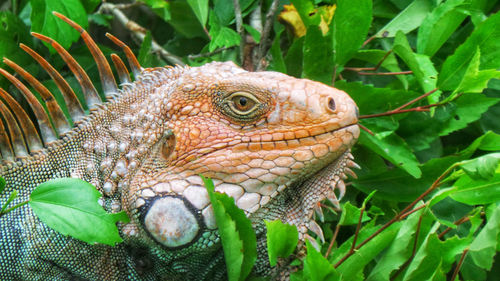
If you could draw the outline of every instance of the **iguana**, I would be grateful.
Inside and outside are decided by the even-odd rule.
[[[7,180],[6,194],[18,189],[20,196],[18,201],[26,200],[36,186],[50,179],[65,177],[80,178],[94,185],[103,195],[102,205],[109,213],[125,210],[132,221],[119,226],[124,242],[115,246],[91,245],[55,232],[38,219],[28,205],[14,210],[0,219],[0,280],[217,280],[226,278],[223,254],[212,209],[200,174],[213,178],[215,190],[230,195],[253,223],[258,242],[258,258],[254,271],[258,276],[271,273],[267,258],[264,221],[277,219],[298,226],[301,241],[308,238],[308,229],[321,235],[321,230],[311,217],[320,200],[328,198],[334,202],[345,192],[344,173],[353,173],[348,167],[357,167],[349,151],[359,135],[357,106],[345,92],[316,82],[273,72],[247,72],[231,62],[213,62],[200,67],[173,67],[141,68],[129,47],[112,35],[106,35],[124,51],[136,81],[131,82],[129,72],[117,54],[111,56],[121,82],[119,87],[104,56],[87,32],[74,22],[59,13],[53,13],[80,32],[97,64],[105,97],[104,102],[85,72],[71,56],[57,42],[41,34],[32,34],[56,49],[80,83],[90,113],[86,113],[70,86],[50,64],[27,46],[20,44],[50,75],[63,95],[75,126],[71,127],[53,96],[38,80],[7,58],[3,61],[40,94],[48,110],[44,110],[43,106],[19,79],[0,68],[0,72],[18,88],[30,105],[38,123],[34,125],[24,110],[6,91],[0,89],[0,112],[4,122],[0,122],[1,155],[0,175]]]

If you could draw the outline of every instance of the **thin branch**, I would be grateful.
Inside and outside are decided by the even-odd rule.
[[[362,47],[363,47],[376,38],[376,36],[374,35],[368,38],[368,39],[363,42]]]
[[[113,14],[118,21],[119,22],[130,31],[133,36],[137,38],[142,42],[143,42],[146,35],[146,29],[135,22],[131,20],[114,4],[108,2],[104,2],[100,7],[99,11],[105,11]],[[173,64],[176,64],[181,66],[185,65],[180,57],[170,53],[166,50],[153,39],[152,40],[152,51],[160,54],[164,59]]]
[[[466,256],[469,250],[467,247],[463,252],[461,257],[455,269],[451,279],[449,280],[453,281],[455,280],[463,263]]]
[[[375,67],[344,67],[344,70],[355,71],[355,72],[366,71],[375,71],[379,69],[382,64],[392,52],[392,49],[385,53],[385,54]]]
[[[231,49],[233,47],[222,47],[224,48],[219,48],[211,52],[209,52],[198,54],[194,54],[188,55],[188,59],[194,59],[204,57],[209,57],[216,54],[220,53],[227,50]]]
[[[337,225],[334,232],[332,239],[330,242],[329,246],[326,253],[325,253],[324,257],[327,259],[330,254],[337,237],[339,232],[339,230],[341,226],[342,225],[338,224]]]
[[[408,109],[402,109],[397,111],[393,110],[386,112],[374,114],[360,116],[359,119],[373,118],[376,117],[386,116],[411,112],[422,112],[429,111],[429,108],[441,105],[443,104],[432,104],[430,105],[421,106],[417,107]]]
[[[353,254],[354,254],[356,249],[357,249],[355,245],[356,245],[357,240],[362,223],[362,218],[364,213],[365,207],[364,205],[360,210],[360,215],[358,221],[358,222],[355,233],[353,239],[351,247],[349,251],[342,259],[337,262],[334,266],[336,269],[341,264],[349,257]]]
[[[455,225],[457,226],[468,221],[470,221],[470,217],[467,215],[454,222]],[[442,232],[438,235],[438,238],[441,239],[443,238],[445,234],[452,230],[452,229],[453,228],[449,227]]]
[[[413,74],[413,71],[402,71],[400,72],[358,72],[359,75],[364,75],[381,76],[387,76],[402,75]]]
[[[418,237],[420,232],[421,226],[421,224],[423,216],[421,215],[418,222],[413,245],[412,253],[408,260],[406,261],[390,279],[391,281],[396,279],[398,275],[404,271],[410,264],[414,258],[416,254],[417,247],[418,241]]]
[[[261,37],[260,44],[257,56],[257,70],[262,70],[263,65],[262,61],[265,56],[266,56],[269,46],[269,38],[271,29],[273,25],[273,20],[279,6],[279,0],[273,0],[270,7],[268,12],[266,15],[265,21],[262,33],[261,32]]]
[[[405,208],[401,211],[388,222],[372,234],[357,246],[356,245],[355,250],[359,249],[370,241],[394,223],[401,220],[402,216],[410,211],[415,205],[432,192],[440,185],[442,180],[452,171],[459,165],[459,163],[455,163],[442,173],[433,183],[430,187],[411,203]],[[348,252],[335,266],[336,269],[343,262],[352,255],[355,251],[353,252]]]
[[[233,4],[234,8],[236,25],[236,29],[241,38],[240,45],[240,61],[242,65],[244,61],[244,50],[246,42],[246,37],[245,32],[243,26],[243,22],[241,10],[239,0],[233,0]]]
[[[401,215],[400,218],[401,219],[403,219],[416,212],[422,209],[428,205],[426,204],[424,204],[406,213]]]
[[[359,123],[358,124],[358,125],[360,128],[368,133],[373,136],[375,135],[373,132],[366,127],[362,125]]]
[[[399,107],[393,110],[394,111],[398,111],[417,102],[418,101],[432,94],[438,90],[438,88],[436,88],[414,99]]]

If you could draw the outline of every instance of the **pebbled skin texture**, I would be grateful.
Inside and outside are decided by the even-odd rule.
[[[342,185],[343,170],[352,163],[349,152],[359,135],[356,105],[346,93],[320,83],[272,72],[247,72],[230,62],[222,63],[214,62],[201,67],[175,67],[145,69],[138,81],[123,86],[119,95],[96,109],[60,140],[37,154],[12,164],[0,166],[0,175],[7,180],[6,194],[18,189],[20,196],[18,202],[26,199],[35,186],[50,179],[62,177],[77,177],[92,183],[103,193],[102,205],[109,212],[127,211],[132,222],[118,227],[125,242],[116,246],[92,245],[58,234],[39,221],[27,205],[12,212],[0,219],[0,280],[222,280],[226,278],[223,254],[210,204],[199,174],[212,178],[218,191],[228,193],[252,221],[258,240],[258,259],[253,273],[260,275],[273,274],[267,260],[263,219],[278,219],[298,226],[301,240],[305,239],[314,207],[323,199],[335,197],[334,188]]]

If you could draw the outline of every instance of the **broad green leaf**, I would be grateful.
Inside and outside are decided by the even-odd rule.
[[[80,34],[68,24],[52,14],[53,11],[59,12],[82,26],[84,28],[88,28],[87,15],[85,9],[79,0],[52,1],[36,0],[30,0],[34,12],[31,13],[31,19],[32,25],[31,30],[48,36],[57,41],[65,48],[69,48],[71,44],[79,39]],[[51,52],[55,52],[54,48],[49,48]]]
[[[163,0],[141,0],[141,2],[143,2],[147,5],[159,16],[164,20],[167,21],[171,20],[172,18],[170,11],[170,3],[172,2],[168,2]]]
[[[467,16],[464,10],[468,5],[468,0],[450,0],[442,3],[429,14],[427,16],[418,30],[417,45],[417,49],[418,53],[427,55],[427,56],[432,57],[447,40],[451,35],[459,26]]]
[[[353,185],[358,189],[366,193],[370,193],[374,190],[378,190],[374,197],[382,198],[399,202],[408,202],[412,201],[428,188],[445,170],[453,164],[467,159],[481,146],[483,141],[490,141],[489,136],[494,133],[488,132],[477,139],[465,149],[448,156],[429,160],[426,164],[420,165],[423,176],[417,179],[400,169],[393,169],[371,174],[364,176],[360,176],[358,180],[353,180]]]
[[[168,6],[168,15],[164,11],[165,16],[170,17],[167,22],[174,27],[177,32],[187,38],[191,38],[198,37],[206,38],[207,36],[203,28],[198,19],[189,5],[186,1],[164,1]]]
[[[232,0],[214,0],[213,3],[214,6],[212,10],[216,13],[222,25],[226,26],[234,22],[235,16],[234,6]],[[258,4],[258,1],[252,0],[239,0],[240,4],[240,8],[242,12],[242,16],[245,17],[249,12],[253,11],[252,7],[255,7],[255,4]]]
[[[331,84],[334,69],[333,68],[333,57],[331,41],[331,32],[324,37],[322,32],[318,26],[311,25],[308,29],[305,38],[303,48],[303,77],[319,81],[327,84]]]
[[[284,59],[285,65],[286,63],[287,74],[296,77],[300,78],[303,72],[303,49],[304,41],[305,37],[302,37],[295,40],[290,47]]]
[[[292,0],[290,1],[296,9],[305,26],[306,26],[308,29],[310,25],[319,26],[321,20],[321,16],[317,13],[316,14],[315,9],[313,1],[305,0]]]
[[[492,15],[478,26],[467,39],[465,42],[456,49],[455,53],[447,58],[443,65],[439,75],[438,84],[439,88],[443,90],[453,90],[458,87],[462,79],[471,60],[476,53],[476,49],[479,48],[481,53],[480,63],[481,69],[496,69],[500,68],[500,29],[496,27],[500,26],[500,12]]]
[[[286,258],[291,255],[294,251],[297,245],[298,241],[298,232],[296,226],[282,223],[280,220],[270,221],[265,220],[266,228],[267,248],[270,264],[271,266],[275,266],[277,263],[277,258],[279,257]]]
[[[487,151],[496,151],[500,150],[500,134],[498,134],[490,131],[486,133],[480,146],[479,149]]]
[[[208,15],[208,0],[187,0],[188,3],[192,9],[201,25],[205,26],[207,21]]]
[[[431,12],[435,5],[435,1],[429,0],[415,0],[409,5],[386,25],[379,30],[375,35],[377,37],[394,37],[399,30],[406,34],[407,33],[419,27],[427,15]]]
[[[335,64],[338,66],[343,66],[353,57],[366,39],[372,18],[372,0],[338,0],[334,18],[333,38],[334,44]]]
[[[374,49],[370,49],[368,50],[360,50],[355,54],[354,58],[372,63],[373,65],[377,65],[382,60],[382,64],[380,65],[381,69],[386,69],[391,72],[401,72],[401,68],[400,68],[396,57],[392,51],[387,57],[386,55],[388,51],[384,50]],[[404,89],[408,89],[408,83],[406,75],[396,75],[396,77],[402,84]],[[384,56],[386,56],[383,61]]]
[[[280,41],[281,35],[284,29],[281,25],[279,30],[275,30],[276,34],[276,36],[273,42],[269,51],[272,57],[272,59],[269,64],[268,70],[272,70],[284,73],[286,73],[286,65],[283,57],[283,53],[280,47]]]
[[[95,8],[101,4],[101,0],[80,0],[83,6],[84,6],[86,11],[89,16],[91,16],[91,14],[95,9]]]
[[[337,268],[337,270],[345,280],[353,280],[358,273],[363,271],[365,266],[369,263],[380,253],[388,247],[395,238],[402,223],[395,223],[379,234],[358,250],[350,257]]]
[[[221,238],[228,275],[229,281],[244,280],[250,273],[256,260],[257,255],[256,244],[256,237],[251,224],[250,220],[246,217],[244,212],[236,206],[233,198],[225,194],[219,193],[214,191],[214,185],[212,180],[204,177],[200,176],[206,186],[213,209],[218,228],[219,234]]]
[[[152,59],[151,49],[152,45],[152,39],[151,32],[149,31],[148,30],[141,45],[141,47],[139,51],[138,60],[141,66],[146,67],[151,67]]]
[[[500,240],[500,205],[492,204],[491,206],[493,211],[487,220],[487,223],[475,238],[471,244],[469,250],[469,254],[476,265],[480,267],[485,269],[490,270],[492,266],[494,257]]]
[[[422,173],[419,167],[419,163],[415,156],[403,139],[393,133],[387,133],[381,132],[379,133],[375,132],[374,136],[367,133],[362,133],[359,139],[359,143],[368,147],[376,153],[416,178],[420,177]]]
[[[101,193],[92,185],[80,179],[72,178],[60,178],[51,180],[41,184],[34,189],[30,196],[29,204],[37,216],[50,227],[64,235],[68,235],[89,243],[103,243],[111,246],[115,244],[123,241],[119,235],[118,230],[115,224],[118,221],[128,222],[129,220],[125,212],[121,212],[112,214],[106,212],[98,203]]]
[[[488,154],[466,161],[460,165],[465,172],[472,178],[477,179],[483,179],[487,180],[492,178],[495,174],[495,172],[498,168],[498,166],[500,159],[500,153],[492,153]]]
[[[237,32],[227,27],[221,25],[215,13],[211,11],[209,20],[209,24],[210,28],[209,33],[212,39],[209,45],[209,51],[211,52],[218,48],[225,47],[230,47],[239,45],[241,38]]]
[[[415,239],[417,239],[417,248],[422,242],[422,237],[426,236],[434,219],[431,216],[424,214],[425,210],[420,210],[411,215],[401,223],[401,227],[397,230],[397,234],[385,252],[377,262],[376,265],[370,273],[366,280],[368,281],[385,280],[390,280],[391,273],[400,268],[411,256]],[[421,216],[423,216],[422,220],[420,224],[419,237],[415,237],[416,231],[417,233],[418,222]]]
[[[341,280],[340,275],[334,267],[315,249],[310,242],[306,240],[307,250],[307,255],[304,261],[304,266],[303,275],[305,280],[316,281],[330,281]]]
[[[444,136],[450,134],[450,133],[464,128],[470,123],[475,121],[479,119],[483,113],[487,111],[491,106],[499,102],[500,100],[499,98],[491,98],[481,94],[477,93],[469,93],[461,96],[452,103],[456,106],[456,110],[447,121],[442,124],[443,127],[439,133],[440,136]]]
[[[338,223],[340,225],[357,225],[359,221],[359,218],[361,213],[361,209],[357,207],[352,205],[350,202],[346,202],[342,207],[342,211],[341,216]],[[372,219],[367,215],[367,212],[363,212],[362,222],[366,222]]]
[[[475,49],[475,53],[471,60],[469,65],[466,70],[461,82],[460,83],[453,93],[453,94],[462,93],[480,93],[486,88],[489,81],[494,78],[500,78],[500,71],[493,69],[483,70],[479,71],[480,65],[480,51],[479,47]]]
[[[454,193],[450,195],[456,201],[471,205],[494,203],[500,200],[500,166],[497,166],[496,173],[492,178],[486,179],[472,179],[469,175],[465,174],[461,177],[455,182],[454,186],[458,188]]]
[[[422,246],[418,250],[410,265],[408,267],[403,279],[405,281],[412,281],[431,280],[436,277],[437,274],[442,277],[436,280],[445,280],[443,277],[445,273],[449,271],[457,256],[461,254],[468,244],[467,239],[461,239],[455,236],[442,242],[438,237],[438,235],[431,230],[430,234],[425,240]]]
[[[411,48],[405,36],[401,31],[397,31],[394,43],[393,50],[405,63],[412,71],[424,92],[428,92],[436,88],[437,80],[437,72],[434,67],[428,56],[420,54],[415,54]],[[433,103],[437,102],[441,91],[437,91],[428,97],[429,102]]]
[[[247,32],[251,35],[256,44],[260,43],[261,35],[261,34],[258,30],[251,26],[246,24],[243,24],[244,27]],[[278,33],[276,36],[279,38]]]

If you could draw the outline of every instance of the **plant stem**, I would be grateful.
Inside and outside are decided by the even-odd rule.
[[[465,257],[469,250],[467,247],[463,252],[461,257],[455,269],[451,279],[449,280],[453,281],[455,280],[457,276],[465,258]]]

